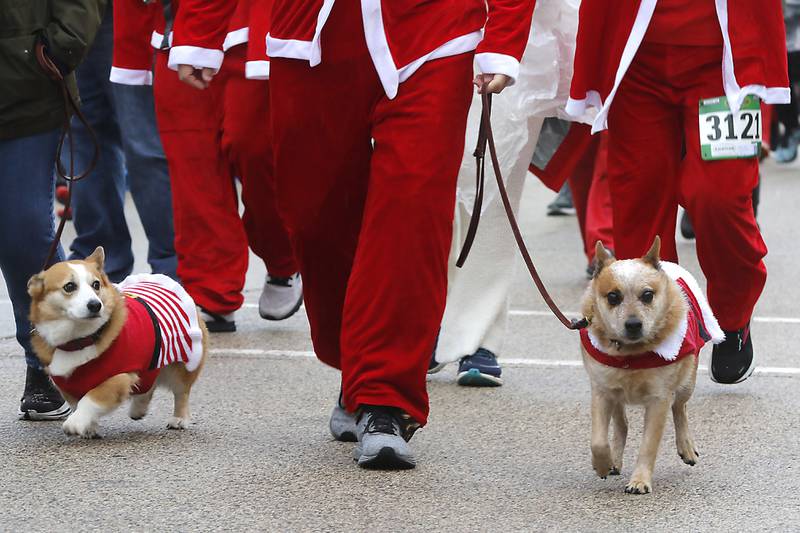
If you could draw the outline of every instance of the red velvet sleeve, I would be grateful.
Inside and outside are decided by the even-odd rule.
[[[484,37],[477,49],[476,59],[479,67],[483,73],[504,74],[515,80],[519,73],[519,65],[529,37],[535,3],[535,0],[488,0],[488,17],[484,32]]]

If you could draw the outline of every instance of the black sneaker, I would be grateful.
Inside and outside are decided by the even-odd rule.
[[[713,347],[711,368],[710,373],[712,381],[722,384],[736,384],[745,380],[753,373],[755,366],[749,322],[744,328],[734,331],[725,331],[725,341]]]
[[[223,315],[209,311],[203,308],[200,308],[200,315],[202,320],[204,321],[208,331],[212,333],[227,332],[236,332],[236,324],[234,318],[235,313],[231,313]]]
[[[680,225],[680,230],[682,235],[685,239],[690,240],[695,239],[695,231],[693,227],[693,224],[687,212],[684,211],[681,218]]]
[[[459,362],[459,366],[457,382],[461,386],[492,387],[501,386],[503,383],[501,376],[502,370],[494,353],[483,348],[479,348],[473,355],[462,358]]]
[[[25,390],[20,402],[18,415],[20,420],[30,420],[35,421],[66,419],[70,412],[70,408],[43,370],[36,369],[28,366],[26,375]]]

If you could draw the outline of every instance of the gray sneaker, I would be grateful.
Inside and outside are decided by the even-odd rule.
[[[401,430],[403,420],[398,409],[380,406],[364,406],[359,416],[357,433],[358,443],[353,453],[354,459],[360,467],[372,469],[391,470],[411,469],[417,465],[412,451],[403,435],[407,434],[408,438],[414,433]]]
[[[287,319],[296,313],[303,303],[303,291],[302,278],[298,272],[289,277],[281,278],[267,275],[263,289],[259,299],[259,313],[262,318],[273,321],[279,321]]]
[[[339,398],[335,406],[332,411],[329,423],[330,432],[334,439],[341,442],[357,442],[357,422],[356,415],[346,411],[343,405],[341,392],[340,390]]]

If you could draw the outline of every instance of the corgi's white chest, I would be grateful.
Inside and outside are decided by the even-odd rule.
[[[77,368],[89,362],[98,356],[96,345],[92,345],[77,351],[67,351],[56,349],[51,362],[48,368],[51,375],[62,377],[68,377]]]

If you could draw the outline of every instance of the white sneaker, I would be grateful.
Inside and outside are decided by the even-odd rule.
[[[259,313],[261,317],[267,320],[279,321],[289,318],[297,312],[303,303],[302,279],[298,272],[287,278],[272,277],[268,273],[259,301]]]

